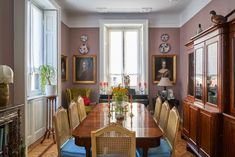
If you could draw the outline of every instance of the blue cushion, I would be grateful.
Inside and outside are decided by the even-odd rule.
[[[60,151],[62,157],[86,157],[86,151],[85,147],[81,147],[76,145],[75,142],[74,138],[70,138],[65,144],[64,142],[64,146],[63,144]]]
[[[171,155],[171,149],[169,145],[165,139],[161,139],[160,141],[160,145],[159,147],[151,148],[148,149],[148,157],[170,157]],[[141,148],[137,148],[137,150],[141,156],[143,156],[143,152]]]

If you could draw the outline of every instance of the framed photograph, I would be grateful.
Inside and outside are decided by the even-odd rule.
[[[67,56],[61,55],[61,80],[63,81],[67,81],[68,79],[68,60]]]
[[[153,72],[153,83],[158,83],[160,81],[161,77],[168,77],[172,83],[176,83],[176,55],[153,55],[153,68],[152,66]]]
[[[96,82],[96,56],[92,55],[92,56],[85,55],[87,56],[75,55],[73,57],[73,82],[76,83],[87,84],[91,84]]]

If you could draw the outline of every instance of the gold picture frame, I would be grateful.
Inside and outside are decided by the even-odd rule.
[[[61,55],[61,80],[63,81],[67,81],[68,79],[68,57],[64,55]]]
[[[153,76],[153,83],[158,83],[163,75],[165,77],[169,77],[169,78],[172,83],[176,83],[176,55],[153,55],[152,58],[153,62],[152,66],[153,72],[152,70]]]
[[[96,56],[94,55],[85,55],[87,56],[81,55],[74,55],[73,58],[73,83],[88,84],[92,84],[96,83]]]

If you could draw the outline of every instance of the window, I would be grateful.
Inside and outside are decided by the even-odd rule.
[[[31,95],[39,94],[40,92],[40,81],[39,68],[43,63],[43,56],[44,58],[43,51],[43,11],[34,5],[31,5],[30,10],[30,21],[29,25],[30,31],[29,35],[30,39],[29,50],[28,66],[29,76],[28,74],[29,80],[29,93],[33,94]]]
[[[27,65],[27,72],[28,78],[27,82],[28,90],[27,92],[29,97],[32,96],[41,95],[42,93],[41,89],[40,80],[39,67],[44,64],[48,64],[51,65],[57,69],[57,11],[50,9],[49,10],[45,9],[41,9],[40,5],[33,1],[29,1],[28,4],[28,18],[27,16],[28,22],[28,34]],[[57,80],[55,80],[54,84],[57,84]]]
[[[100,63],[99,67],[100,75],[100,82],[109,82],[109,85],[116,86],[121,83],[123,86],[124,82],[124,75],[130,75],[130,86],[138,91],[139,91],[139,84],[145,82],[148,84],[148,59],[149,61],[148,54],[148,20],[100,20]],[[145,91],[148,95],[148,85]]]
[[[109,82],[110,82],[112,86],[116,86],[121,83],[122,83],[122,79],[124,75],[129,75],[130,77],[130,86],[137,86],[140,79],[139,76],[138,64],[139,62],[139,38],[138,40],[139,34],[138,29],[123,28],[121,29],[111,29],[108,31],[109,35],[109,52],[108,50],[109,58],[109,74],[108,72]]]

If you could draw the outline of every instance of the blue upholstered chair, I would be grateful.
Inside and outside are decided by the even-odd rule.
[[[86,151],[84,147],[80,147],[76,145],[75,144],[74,138],[71,137],[71,131],[69,127],[69,123],[67,113],[68,112],[64,109],[60,108],[55,114],[53,117],[53,121],[55,126],[55,131],[57,144],[58,154],[59,157],[85,157],[86,155]]]
[[[175,143],[179,126],[180,119],[179,114],[176,108],[177,107],[175,107],[170,110],[170,111],[168,120],[165,134],[165,138],[162,138],[160,141],[160,146],[155,148],[150,148],[148,151],[148,157],[167,157],[174,156]],[[142,151],[139,147],[137,150],[141,155],[142,157]]]

